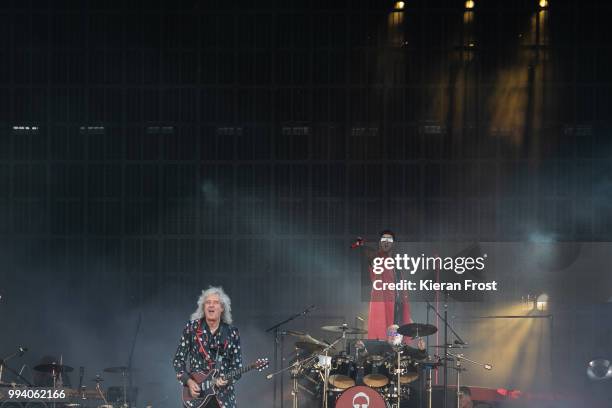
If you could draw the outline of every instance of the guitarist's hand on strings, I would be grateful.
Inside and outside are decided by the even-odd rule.
[[[227,386],[228,382],[225,378],[221,377],[220,377],[215,380],[215,382],[216,386],[221,387]]]
[[[199,396],[201,389],[197,382],[192,379],[188,379],[187,381],[187,385],[189,389],[190,393],[193,398],[197,398]]]

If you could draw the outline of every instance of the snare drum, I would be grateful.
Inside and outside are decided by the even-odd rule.
[[[355,362],[348,356],[341,355],[332,358],[332,361],[329,379],[329,384],[336,389],[343,390],[355,386],[355,381],[357,373],[357,368]]]
[[[389,378],[390,374],[388,366],[382,358],[377,358],[377,356],[373,356],[365,360],[364,367],[364,375],[363,380],[364,384],[370,387],[374,388],[378,388],[385,387],[389,382]]]

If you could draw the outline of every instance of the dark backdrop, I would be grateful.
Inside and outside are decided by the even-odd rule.
[[[30,345],[31,362],[44,353],[69,354],[72,365],[91,365],[93,371],[125,361],[139,313],[144,317],[135,357],[171,389],[170,361],[179,329],[193,309],[199,290],[211,283],[223,285],[234,299],[236,322],[252,335],[246,350],[253,358],[269,342],[262,328],[312,303],[321,305],[313,322],[349,320],[366,309],[355,296],[358,261],[347,245],[356,234],[372,238],[383,228],[393,228],[402,240],[522,241],[527,240],[609,241],[611,235],[610,116],[612,109],[611,46],[607,3],[551,1],[548,10],[538,11],[535,1],[479,1],[474,12],[464,12],[462,1],[407,1],[404,10],[394,10],[394,2],[328,1],[104,1],[10,1],[0,7],[0,306],[0,352],[7,355],[16,343]],[[558,335],[564,350],[587,350],[610,356],[607,306],[564,309]],[[581,384],[586,354],[560,360]]]

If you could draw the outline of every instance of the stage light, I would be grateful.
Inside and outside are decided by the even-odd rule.
[[[591,380],[596,381],[606,380],[612,378],[612,365],[609,360],[601,359],[596,359],[589,362],[587,368],[587,375]]]
[[[405,2],[401,1],[397,1],[395,4],[395,10],[403,10],[405,6]]]
[[[540,0],[539,3],[539,7],[543,9],[544,8],[548,7],[548,1],[546,0]]]
[[[529,294],[525,297],[522,297],[521,302],[522,300],[522,308],[525,312],[529,312],[533,310],[535,307],[535,297],[534,297]]]
[[[539,295],[536,300],[536,309],[540,311],[546,311],[548,307],[548,300],[549,298],[547,294],[543,293],[544,294]]]
[[[470,10],[472,10],[475,6],[475,2],[472,0],[467,0],[465,3],[465,9]]]

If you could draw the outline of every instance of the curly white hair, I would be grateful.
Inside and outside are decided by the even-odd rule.
[[[221,318],[222,321],[227,324],[232,324],[231,304],[231,300],[225,292],[222,287],[209,286],[209,289],[203,290],[197,302],[198,308],[191,314],[191,320],[201,320],[204,316],[203,306],[207,298],[215,294],[219,296],[222,305],[224,310],[223,311]]]

